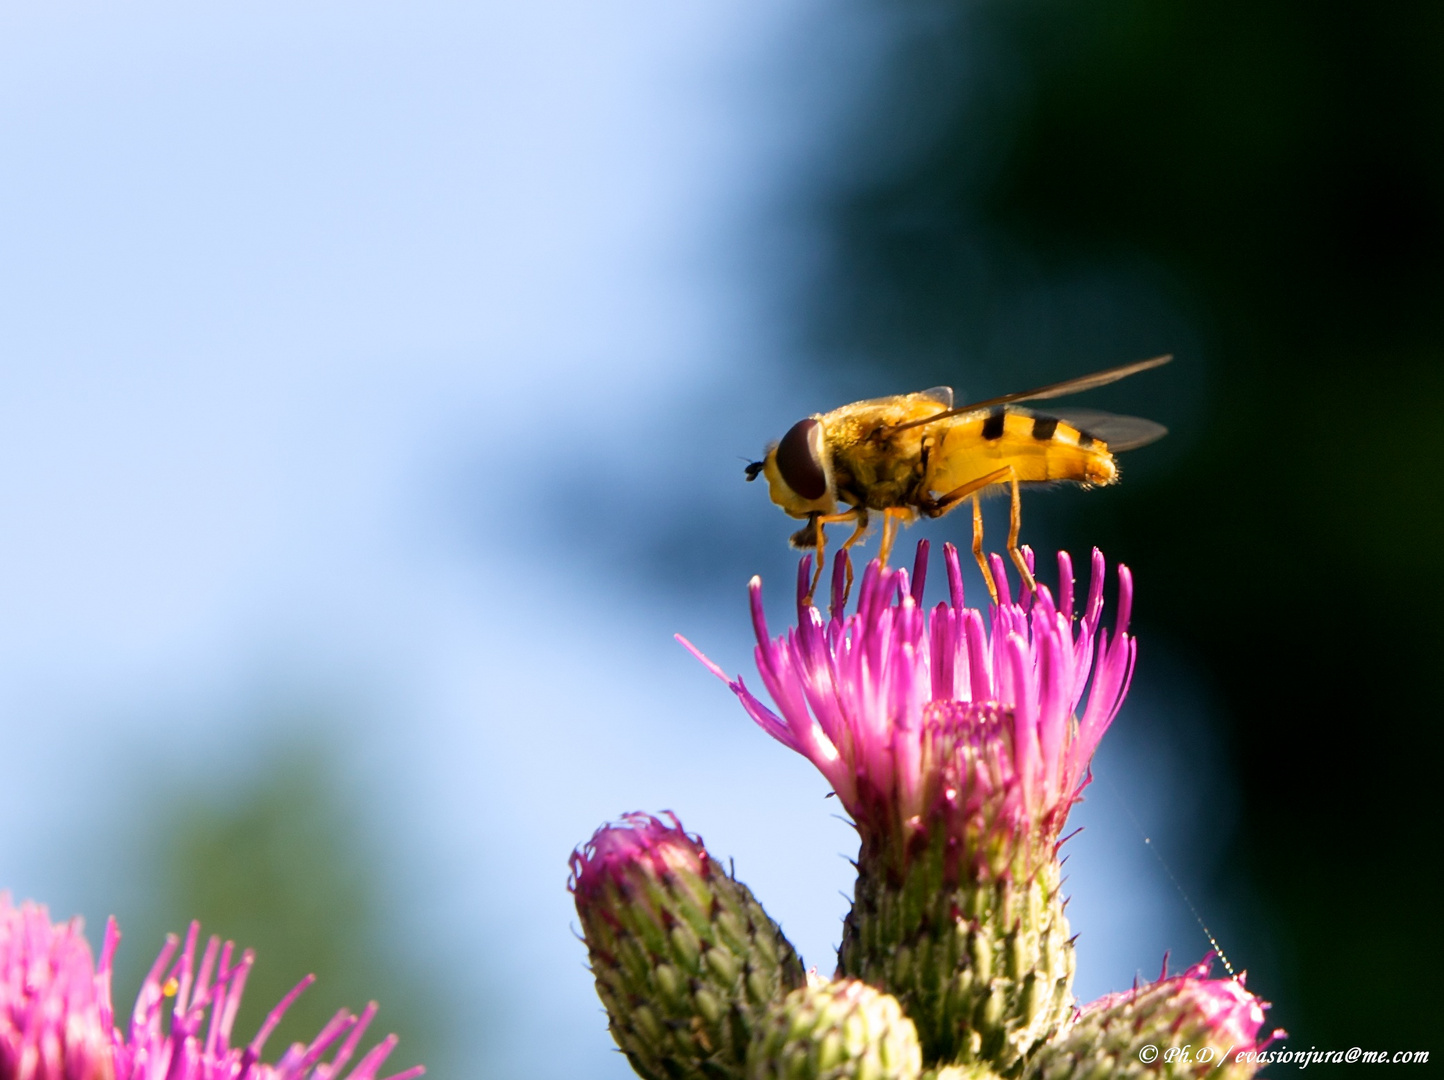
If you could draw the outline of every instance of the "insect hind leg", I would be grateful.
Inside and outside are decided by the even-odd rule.
[[[1013,467],[1009,465],[1008,470],[1011,490],[1010,523],[1008,539],[1008,553],[1019,573],[1025,590],[1036,593],[1036,581],[1019,547],[1018,543],[1021,526],[1021,504],[1019,480]]]
[[[983,547],[983,521],[979,496],[975,492],[972,497],[972,511],[973,531],[972,552],[979,567],[992,600],[996,604],[998,597],[996,585],[991,568],[984,554]]]
[[[945,515],[957,507],[965,499],[993,484],[1002,482],[1014,473],[1011,466],[1005,466],[961,485],[937,499],[920,503],[919,510],[930,518],[937,518]]]

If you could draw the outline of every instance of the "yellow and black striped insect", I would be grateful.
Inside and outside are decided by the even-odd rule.
[[[800,420],[756,462],[747,465],[747,480],[766,475],[772,500],[791,516],[808,523],[790,538],[793,546],[817,551],[814,588],[825,558],[825,525],[850,522],[855,528],[843,548],[849,548],[865,535],[872,510],[884,514],[880,558],[885,564],[899,527],[922,517],[939,518],[971,498],[973,510],[973,551],[994,599],[998,595],[982,547],[982,519],[978,499],[988,488],[1007,486],[1012,491],[1008,552],[1028,588],[1035,585],[1018,545],[1021,517],[1020,484],[1067,481],[1090,487],[1116,483],[1120,475],[1114,454],[1150,443],[1166,434],[1165,427],[1147,420],[1082,410],[1059,410],[1044,414],[1017,407],[1016,403],[1056,398],[1093,389],[1169,362],[1171,356],[1159,356],[1047,386],[955,407],[950,387],[857,402]]]

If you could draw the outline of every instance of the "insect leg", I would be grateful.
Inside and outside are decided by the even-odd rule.
[[[1025,589],[1036,592],[1036,583],[1018,546],[1018,542],[1021,525],[1021,503],[1019,482],[1015,470],[1009,465],[1008,470],[1011,490],[1010,527],[1008,539],[1008,554],[1019,571]]]
[[[974,528],[973,551],[991,596],[996,604],[997,598],[996,584],[982,550],[982,520],[977,494],[988,486],[1004,480],[1013,474],[1012,466],[996,470],[976,479],[963,484],[939,498],[921,506],[921,511],[931,518],[941,517],[957,507],[965,499],[972,495],[974,510]]]
[[[941,517],[954,509],[966,498],[993,484],[1006,480],[1012,472],[1011,466],[999,469],[959,486],[941,497],[920,506],[920,510],[930,518]]]
[[[998,594],[991,570],[983,551],[983,521],[979,497],[975,492],[972,497],[973,517],[973,537],[972,550],[993,602],[997,603]]]
[[[804,599],[806,604],[811,605],[813,601],[813,597],[820,581],[825,563],[825,530],[820,516],[814,518],[816,533],[816,564],[806,597]]]
[[[897,528],[896,519],[890,510],[884,510],[883,526],[878,559],[882,566],[886,566],[896,534]]]
[[[868,526],[869,516],[866,507],[859,507],[854,512],[856,519],[856,524],[853,532],[842,546],[842,551],[847,551],[862,538]],[[845,564],[846,570],[846,577],[841,604],[845,607],[854,581],[854,573],[850,558]]]
[[[830,523],[837,522],[855,521],[856,523],[852,533],[842,546],[843,550],[851,549],[863,536],[869,524],[869,516],[866,508],[858,508],[845,513],[827,516],[821,519]]]
[[[853,545],[860,537],[867,525],[867,516],[865,510],[861,511],[854,509],[843,513],[826,515],[817,513],[811,517],[810,522],[816,531],[815,540],[816,564],[805,602],[811,604],[822,575],[825,563],[825,524],[853,521],[857,522],[853,533],[844,545],[844,549]],[[849,591],[851,583],[851,570],[849,566]]]

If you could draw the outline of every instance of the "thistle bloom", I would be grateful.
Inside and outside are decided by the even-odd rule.
[[[1137,650],[1127,630],[1132,597],[1131,576],[1119,568],[1119,611],[1112,635],[1102,628],[1104,561],[1095,550],[1084,611],[1075,618],[1072,560],[1060,552],[1058,598],[1043,585],[1013,600],[1001,560],[993,558],[994,577],[1003,591],[987,614],[965,606],[958,550],[944,547],[951,600],[927,612],[921,607],[929,546],[922,542],[912,574],[871,562],[862,576],[855,613],[845,612],[846,554],[834,564],[831,616],[826,619],[808,599],[811,559],[800,560],[797,627],[774,639],[765,624],[759,579],[749,584],[758,670],[777,711],[686,644],[736,694],[755,723],[820,768],[856,824],[861,840],[854,904],[845,922],[838,972],[890,990],[915,1022],[925,1061],[1014,1067],[1073,1014],[1074,950],[1064,908],[1057,851],[1063,822],[1087,781],[1090,758],[1126,695]]]
[[[332,1080],[349,1064],[378,1007],[373,1002],[358,1016],[340,1010],[309,1045],[294,1044],[274,1065],[259,1061],[265,1043],[287,1009],[315,978],[309,975],[270,1012],[256,1036],[244,1048],[230,1045],[231,1032],[254,956],[248,949],[236,960],[233,945],[211,937],[197,967],[198,922],[191,925],[183,946],[172,934],[143,982],[127,1034],[116,1028],[111,993],[114,953],[121,937],[114,919],[108,920],[98,972],[78,920],[53,926],[44,907],[28,903],[14,908],[7,894],[0,893],[0,1080]],[[397,1041],[392,1034],[362,1056],[346,1080],[373,1080]],[[387,1079],[410,1080],[425,1071],[419,1065]]]
[[[749,584],[759,674],[778,711],[771,710],[738,679],[733,680],[685,640],[681,642],[731,687],[751,717],[774,738],[811,760],[825,776],[864,836],[901,850],[939,823],[983,872],[1004,873],[1020,836],[1055,840],[1086,779],[1091,756],[1124,700],[1137,651],[1127,629],[1132,597],[1131,575],[1119,567],[1119,610],[1113,635],[1101,628],[1105,560],[1095,549],[1083,617],[1075,619],[1073,569],[1068,553],[1058,553],[1058,599],[1044,586],[1014,602],[1000,561],[994,556],[994,575],[1004,591],[987,616],[965,604],[958,552],[950,543],[944,550],[951,598],[928,613],[921,606],[929,545],[920,543],[913,573],[868,564],[853,615],[841,609],[846,554],[835,563],[830,619],[807,601],[810,556],[799,565],[798,626],[773,640],[765,623],[759,578]]]

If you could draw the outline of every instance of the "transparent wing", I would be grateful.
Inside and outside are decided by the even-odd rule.
[[[1096,410],[1080,409],[1048,410],[1048,413],[1105,443],[1111,453],[1117,453],[1136,449],[1156,441],[1167,434],[1168,430],[1165,426],[1143,418],[1112,414]]]
[[[1004,404],[1055,398],[1078,393],[1100,387],[1144,371],[1161,366],[1171,361],[1171,354],[1119,366],[1050,385],[1005,395],[948,409],[935,415],[892,428],[893,432]]]
[[[1123,365],[1038,388],[1009,394],[964,406],[955,411],[969,411],[1007,403],[1049,399],[1067,396],[1103,386],[1141,372],[1161,366],[1171,361],[1172,355],[1165,355]]]

